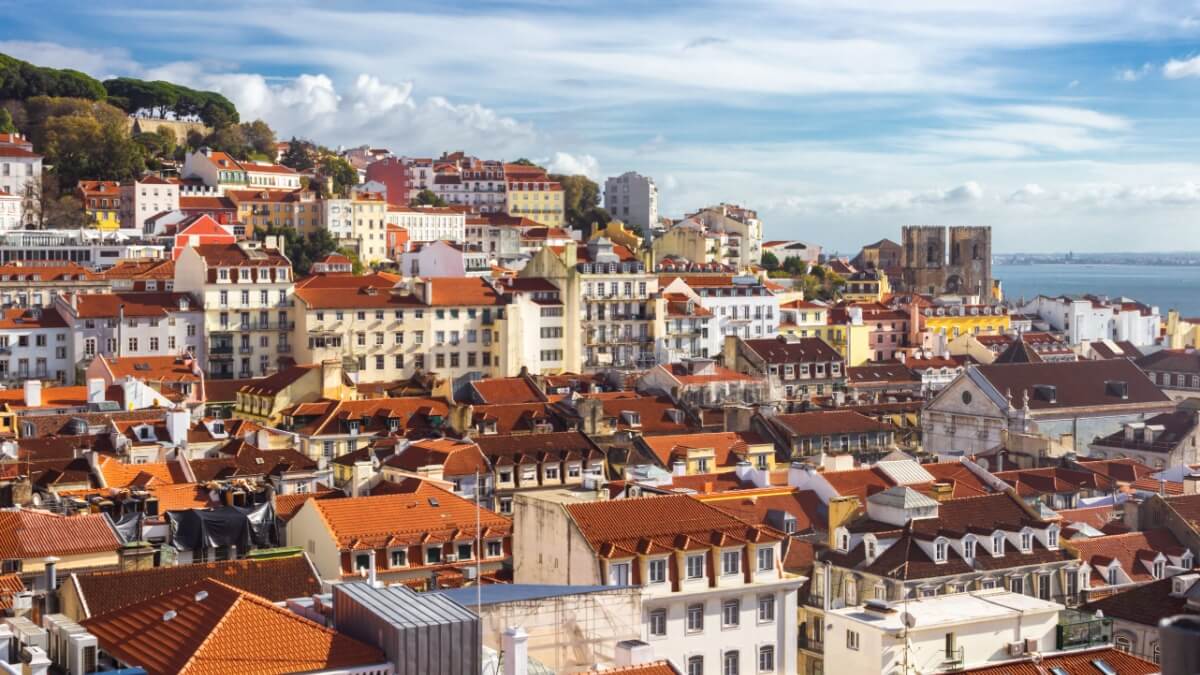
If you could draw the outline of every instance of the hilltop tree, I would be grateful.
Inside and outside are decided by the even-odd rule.
[[[276,141],[275,132],[263,121],[259,119],[252,122],[240,124],[242,134],[250,151],[264,156],[268,161],[274,161],[276,156]]]
[[[16,133],[16,128],[13,122],[11,113],[6,108],[0,108],[0,133]]]
[[[316,164],[316,146],[308,140],[300,140],[293,136],[288,143],[288,148],[284,153],[280,161],[281,164],[300,172],[312,170]]]
[[[81,72],[68,69],[57,69],[41,67],[0,53],[0,100],[10,99],[22,100],[37,96],[68,97],[95,100],[104,100],[107,94],[105,88],[100,82]]]
[[[410,205],[414,207],[421,206],[443,207],[447,205],[444,200],[431,190],[425,189],[419,192],[416,197],[411,200]]]
[[[343,158],[332,155],[323,157],[320,163],[319,174],[332,180],[332,192],[338,195],[344,195],[348,193],[349,189],[358,183],[358,172],[348,161]]]
[[[780,264],[777,256],[773,253],[768,251],[763,254],[761,258],[761,264],[766,270],[771,271],[778,269]]]

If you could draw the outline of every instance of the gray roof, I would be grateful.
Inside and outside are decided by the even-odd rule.
[[[417,593],[402,585],[376,587],[364,582],[336,584],[333,592],[345,594],[360,606],[395,626],[401,628],[442,625],[456,622],[477,620],[477,615],[469,609],[440,593]]]
[[[627,587],[598,585],[590,586],[534,584],[489,584],[479,587],[480,600],[483,605],[487,605],[545,599],[566,596],[623,590]],[[440,590],[437,593],[463,606],[472,607],[477,603],[476,587]]]
[[[896,486],[868,497],[868,502],[884,506],[906,509],[937,507],[939,502],[906,486]]]

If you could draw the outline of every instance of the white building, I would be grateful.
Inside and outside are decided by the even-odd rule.
[[[55,307],[69,329],[70,355],[73,366],[84,368],[98,355],[109,357],[179,355],[188,350],[202,365],[206,365],[204,330],[204,311],[193,297],[182,293],[160,292],[116,293],[109,294],[72,294],[55,298]]]
[[[292,352],[290,336],[293,326],[290,309],[293,303],[292,263],[279,251],[279,243],[269,236],[265,243],[253,242],[203,245],[184,248],[176,263],[173,290],[199,299],[204,311],[208,375],[212,378],[246,378],[268,374],[277,370],[281,359],[290,359]]]
[[[23,218],[22,197],[16,194],[12,194],[0,187],[0,231],[19,230],[23,225]]]
[[[836,665],[839,672],[856,673],[931,673],[963,670],[1018,658],[1028,653],[1047,653],[1056,651],[1056,630],[1062,605],[1030,596],[996,589],[913,599],[906,602],[869,601],[867,605],[831,610],[824,615],[825,664]]]
[[[1072,345],[1104,340],[1127,341],[1138,347],[1142,347],[1156,344],[1160,331],[1161,319],[1158,307],[1148,306],[1126,298],[1111,298],[1086,295],[1079,297],[1058,296],[1052,297],[1039,295],[1021,308],[1022,313],[1036,315],[1048,324],[1052,330],[1063,332]]]
[[[486,254],[479,250],[443,241],[434,241],[417,244],[415,248],[402,254],[399,262],[401,274],[410,277],[446,277],[489,276],[491,268]]]
[[[185,157],[184,166],[181,174],[183,178],[197,180],[223,194],[225,190],[263,190],[295,191],[301,188],[300,175],[295,170],[281,165],[238,160],[226,153],[205,147],[190,153]]]
[[[645,231],[658,222],[659,213],[658,204],[658,191],[653,179],[631,171],[618,176],[608,178],[605,183],[604,204],[610,215],[626,223],[640,227]]]
[[[147,220],[158,214],[180,210],[180,187],[178,183],[174,183],[152,175],[148,175],[137,181],[121,186],[121,194],[120,221],[122,230],[129,230],[139,234],[154,234],[154,232],[145,232]]]
[[[466,213],[462,210],[448,207],[392,207],[387,208],[386,223],[405,229],[408,233],[410,242],[445,241],[463,243],[465,236]]]
[[[661,278],[666,285],[662,288],[663,294],[680,292],[696,298],[701,306],[712,313],[714,320],[705,340],[705,347],[711,357],[721,353],[726,335],[734,335],[746,339],[775,337],[779,332],[781,313],[779,297],[753,276],[707,276],[701,275],[677,277],[667,283],[669,276],[663,274]]]
[[[0,134],[0,194],[7,193],[22,199],[29,189],[40,182],[42,173],[42,156],[34,153],[32,144],[20,134]],[[0,214],[0,224],[5,219]]]
[[[752,525],[687,495],[594,502],[595,490],[561,490],[521,493],[514,496],[514,543],[515,583],[546,583],[582,585],[639,586],[643,589],[643,640],[652,647],[655,658],[671,660],[686,673],[709,674],[796,673],[797,593],[805,578],[783,576],[780,532]]]
[[[73,383],[72,371],[68,343],[69,330],[56,308],[6,308],[0,315],[0,383],[11,384],[30,379],[46,380],[51,379],[63,383]]]

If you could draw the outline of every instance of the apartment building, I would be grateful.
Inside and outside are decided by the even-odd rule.
[[[160,214],[179,210],[181,206],[180,197],[180,185],[151,174],[147,174],[141,178],[121,185],[119,197],[119,220],[121,229],[137,233],[145,233],[147,221]]]
[[[738,372],[766,379],[768,390],[767,400],[782,401],[787,406],[797,405],[818,396],[831,395],[846,388],[846,361],[830,346],[818,338],[797,338],[782,335],[775,338],[746,340],[736,336],[727,336],[724,348],[724,364]]]
[[[246,229],[247,236],[252,236],[255,231],[273,228],[278,229],[294,229],[306,233],[312,232],[320,226],[322,214],[320,204],[316,197],[316,193],[310,191],[246,190],[229,189],[224,194],[237,207],[237,219]]]
[[[0,194],[5,193],[23,199],[29,190],[40,183],[42,174],[42,156],[34,153],[32,143],[19,134],[0,134]],[[34,214],[25,214],[26,219],[32,218]]]
[[[68,341],[70,331],[57,309],[36,307],[28,308],[16,308],[0,310],[0,383],[10,386],[30,379],[43,380],[54,380],[60,383],[74,383],[74,377]]]
[[[110,294],[73,294],[57,298],[54,306],[69,330],[69,351],[74,369],[84,369],[97,356],[109,357],[177,355],[188,352],[201,364],[206,364],[205,313],[200,304],[189,294],[166,292],[119,292]]]
[[[525,217],[545,226],[560,227],[565,223],[565,211],[564,194],[561,184],[550,179],[544,170],[538,167],[515,164],[504,164],[504,179],[506,183],[506,211],[510,216]]]
[[[120,210],[120,183],[116,181],[88,180],[80,180],[74,192],[83,204],[84,210],[89,220],[96,229],[103,231],[117,230],[120,226],[119,214]]]
[[[1158,309],[1127,298],[1113,298],[1089,295],[1079,296],[1043,296],[1039,295],[1022,307],[1021,312],[1035,315],[1050,325],[1053,330],[1065,333],[1071,345],[1103,340],[1128,341],[1137,348],[1156,344],[1159,337],[1162,320]]]
[[[386,209],[386,223],[406,230],[410,242],[448,241],[462,244],[465,240],[466,214],[464,210],[448,207],[397,207],[393,206]]]
[[[670,659],[689,674],[730,673],[795,673],[796,669],[797,593],[806,578],[786,576],[781,569],[783,534],[771,528],[754,525],[684,494],[608,501],[587,499],[593,492],[562,490],[517,495],[514,500],[514,582],[584,585],[640,586],[643,592],[643,641],[652,646],[656,657]]]
[[[236,244],[211,244],[185,248],[175,263],[174,291],[189,294],[198,300],[204,312],[208,374],[211,379],[247,378],[272,373],[278,369],[281,360],[292,358],[292,329],[293,283],[291,263],[280,250],[278,241],[269,236],[266,243],[244,241]]]
[[[648,232],[652,226],[658,223],[659,216],[657,187],[652,178],[630,171],[614,177],[610,177],[605,181],[604,192],[604,207],[614,217],[624,222],[641,228],[643,232]]]
[[[384,382],[404,379],[419,371],[433,371],[456,382],[496,375],[497,320],[503,317],[503,299],[483,278],[442,277],[397,283],[397,277],[377,273],[369,276],[327,275],[305,279],[298,285],[295,336],[298,362],[315,363],[328,359],[342,359],[361,382]]]
[[[783,315],[778,296],[758,279],[750,276],[714,275],[688,275],[684,276],[660,275],[659,283],[663,293],[682,293],[697,300],[701,306],[713,315],[712,329],[708,334],[703,348],[708,350],[708,355],[715,356],[721,352],[726,336],[734,335],[745,339],[758,338],[772,338],[778,335]]]
[[[4,189],[0,187],[0,232],[20,229],[24,226],[23,211],[23,197],[19,195],[11,194]]]
[[[181,174],[184,179],[194,179],[222,194],[228,190],[257,190],[261,189],[289,191],[299,190],[301,186],[300,175],[295,170],[281,165],[249,161],[237,160],[226,153],[205,147],[190,153],[186,156]]]

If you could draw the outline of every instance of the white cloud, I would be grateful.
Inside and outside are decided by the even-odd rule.
[[[793,196],[784,199],[782,205],[786,209],[801,212],[815,212],[834,211],[840,213],[856,213],[886,211],[909,211],[936,208],[963,207],[982,200],[984,196],[983,188],[975,181],[969,181],[958,186],[942,190],[926,190],[922,191],[896,190],[877,193],[858,193]]]
[[[555,152],[553,159],[547,164],[547,170],[551,173],[571,175],[583,175],[593,180],[600,179],[599,164],[596,158],[591,155],[574,155],[563,152]]]
[[[1165,63],[1163,67],[1163,76],[1169,79],[1178,79],[1188,77],[1195,77],[1200,76],[1200,56],[1193,56],[1182,60],[1176,59],[1172,59]]]
[[[1077,88],[1080,84],[1080,80],[1075,79],[1070,81],[1067,85],[1067,89],[1073,89]]]
[[[1148,62],[1143,64],[1140,68],[1127,68],[1119,70],[1116,76],[1118,80],[1126,82],[1133,82],[1141,79],[1150,73],[1152,69],[1152,65]]]
[[[1009,202],[1020,203],[1029,202],[1045,194],[1045,190],[1039,185],[1035,183],[1030,183],[1023,186],[1010,194],[1007,199]]]
[[[1088,109],[1064,106],[1040,105],[1013,105],[1000,108],[1004,111],[1010,112],[1018,116],[1040,121],[1111,131],[1124,130],[1130,126],[1130,122],[1126,119],[1115,115],[1107,114]]]

